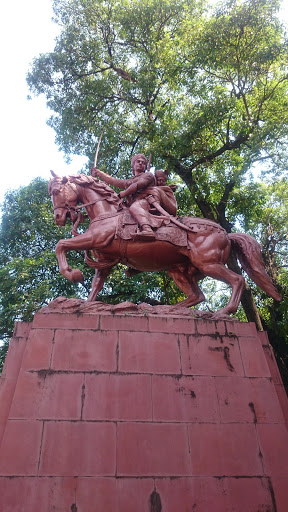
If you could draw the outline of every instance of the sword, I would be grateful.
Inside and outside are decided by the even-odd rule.
[[[180,228],[193,233],[194,235],[195,233],[195,231],[187,226],[178,221],[175,217],[167,213],[155,199],[152,203],[152,201],[151,199],[150,201],[148,196],[148,200],[150,204],[154,206],[158,211],[159,213],[163,215],[162,219],[166,219],[169,220]]]
[[[100,136],[97,147],[94,160],[94,167],[97,167],[97,162],[99,150],[100,145],[103,133],[104,133],[104,130],[103,130]]]
[[[152,154],[150,154],[148,163],[147,168],[147,172],[151,171],[150,170],[151,164]]]

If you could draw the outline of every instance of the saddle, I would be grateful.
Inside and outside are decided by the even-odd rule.
[[[188,247],[187,231],[182,230],[178,227],[168,220],[165,220],[160,227],[157,227],[155,231],[155,240],[169,242],[177,246]],[[132,216],[129,211],[123,211],[119,216],[115,234],[115,238],[126,240],[135,240],[139,231],[138,225]],[[152,222],[151,223],[153,226],[153,217],[156,221],[157,216],[150,214]]]

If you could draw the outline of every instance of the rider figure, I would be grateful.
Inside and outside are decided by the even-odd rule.
[[[171,215],[176,215],[177,205],[172,189],[166,186],[167,175],[162,171],[156,171],[155,176],[149,171],[145,172],[147,168],[147,159],[142,153],[132,156],[131,165],[134,178],[126,180],[115,178],[102,172],[96,167],[91,170],[92,176],[100,178],[107,183],[123,189],[119,195],[121,199],[127,196],[127,203],[130,212],[140,227],[141,231],[137,238],[145,240],[155,240],[155,235],[152,228],[157,225],[150,213],[153,204],[158,204],[167,212]],[[158,179],[156,173],[158,173]]]

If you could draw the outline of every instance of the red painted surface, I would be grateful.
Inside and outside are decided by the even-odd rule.
[[[0,446],[5,430],[7,421],[17,382],[27,342],[27,337],[30,330],[27,325],[27,323],[24,323],[23,328],[17,321],[16,323],[14,333],[14,337],[12,338],[0,381],[0,402],[1,406],[0,409]]]
[[[267,423],[284,423],[283,411],[279,402],[273,381],[268,378],[249,378],[245,379],[237,377],[218,377],[215,381],[220,411],[221,423],[244,423],[248,422]]]
[[[252,512],[273,511],[273,501],[267,480],[263,478],[207,478],[204,477],[191,479],[183,478],[173,480],[167,479],[156,480],[156,488],[162,498],[162,510],[166,512],[175,512],[179,510],[182,512],[189,512],[193,511],[193,507],[198,512]],[[181,503],[181,509],[178,508]]]
[[[76,492],[77,510],[81,512],[141,512],[150,511],[149,498],[154,489],[154,483],[152,478],[139,479],[119,478],[79,478]]]
[[[111,331],[142,332],[149,332],[148,317],[142,317],[130,315],[125,316],[117,315],[100,315],[100,329],[104,330],[111,332]]]
[[[116,370],[116,353],[117,331],[109,332],[86,330],[85,331],[66,329],[62,330],[58,329],[55,334],[55,340],[52,357],[51,367],[53,370],[96,371],[108,371],[112,372]]]
[[[0,449],[0,475],[18,476],[19,475],[37,475],[40,452],[42,431],[43,427],[42,422],[27,419],[26,421],[16,420],[8,420],[6,426]]]
[[[82,388],[84,384],[84,374],[59,373],[39,372],[21,372],[19,376],[10,411],[10,417],[20,419],[32,418],[34,419],[79,420],[81,416],[81,402]]]
[[[183,333],[188,334],[195,333],[195,321],[192,319],[175,318],[151,316],[149,319],[149,329],[151,332],[172,333]]]
[[[62,421],[52,421],[45,423],[43,436],[42,449],[39,471],[39,475],[74,476],[81,475],[86,476],[115,475],[116,465],[116,427],[114,423],[98,422],[88,422],[80,421],[76,422]]]
[[[191,463],[190,459],[187,429],[186,424],[140,423],[119,423],[117,431],[117,475],[124,476],[175,476],[191,475]]]
[[[246,377],[270,377],[269,369],[260,339],[257,337],[240,337],[239,340],[241,355],[243,363],[244,371]]]
[[[195,376],[197,377],[187,376],[175,377],[159,375],[154,375],[152,382],[152,391],[153,415],[154,421],[177,422],[213,422],[219,423],[219,410],[216,391],[213,378],[204,376]]]
[[[37,370],[46,369],[50,367],[50,362],[55,332],[53,329],[32,329],[29,338],[29,343],[28,343],[24,354],[22,368],[27,371],[32,370]]]
[[[179,374],[181,371],[180,356],[177,339],[174,334],[164,333],[143,332],[139,333],[131,332],[125,332],[121,331],[119,334],[119,371],[132,373],[133,372],[142,373]]]
[[[287,509],[287,497],[288,481],[288,477],[286,476],[284,477],[273,478],[271,484],[272,485],[275,496],[276,505],[277,509],[277,512],[285,512]]]
[[[234,335],[230,337],[224,336],[219,336],[215,337],[204,335],[185,336],[179,335],[183,374],[190,375],[224,376],[237,375],[243,376],[243,363],[241,357],[238,340]]]
[[[47,478],[30,477],[8,478],[0,478],[0,493],[1,511],[6,512],[71,512],[71,505],[75,503],[76,485],[76,478],[51,477]]]
[[[265,473],[278,477],[287,477],[288,459],[288,436],[287,427],[283,424],[263,424],[258,426],[260,448],[263,455],[263,462]]]
[[[135,512],[287,512],[288,492],[288,461],[287,400],[275,362],[265,334],[256,334],[255,325],[169,317],[100,314],[74,315],[49,313],[36,315],[33,324],[17,324],[0,383],[0,433],[3,437],[0,447],[0,511],[9,512]]]
[[[151,377],[148,375],[97,374],[88,374],[85,378],[85,402],[83,412],[83,420],[140,421],[152,421],[151,382]]]
[[[254,424],[219,424],[197,423],[188,425],[189,442],[191,447],[191,451],[192,469],[193,475],[220,476],[246,476],[263,475],[262,461],[259,452],[257,436],[256,430]]]

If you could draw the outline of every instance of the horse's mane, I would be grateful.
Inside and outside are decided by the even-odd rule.
[[[119,198],[115,191],[106,183],[98,179],[88,175],[81,174],[79,175],[69,176],[71,183],[75,183],[77,185],[83,186],[95,191],[105,197],[107,201],[119,203]]]
[[[116,193],[109,185],[102,181],[85,174],[80,174],[78,175],[70,175],[62,177],[56,176],[52,178],[49,182],[48,189],[49,194],[52,195],[53,191],[53,185],[57,183],[65,185],[67,183],[73,188],[77,185],[88,188],[95,191],[103,196],[108,202],[113,203],[119,203],[119,198]]]

